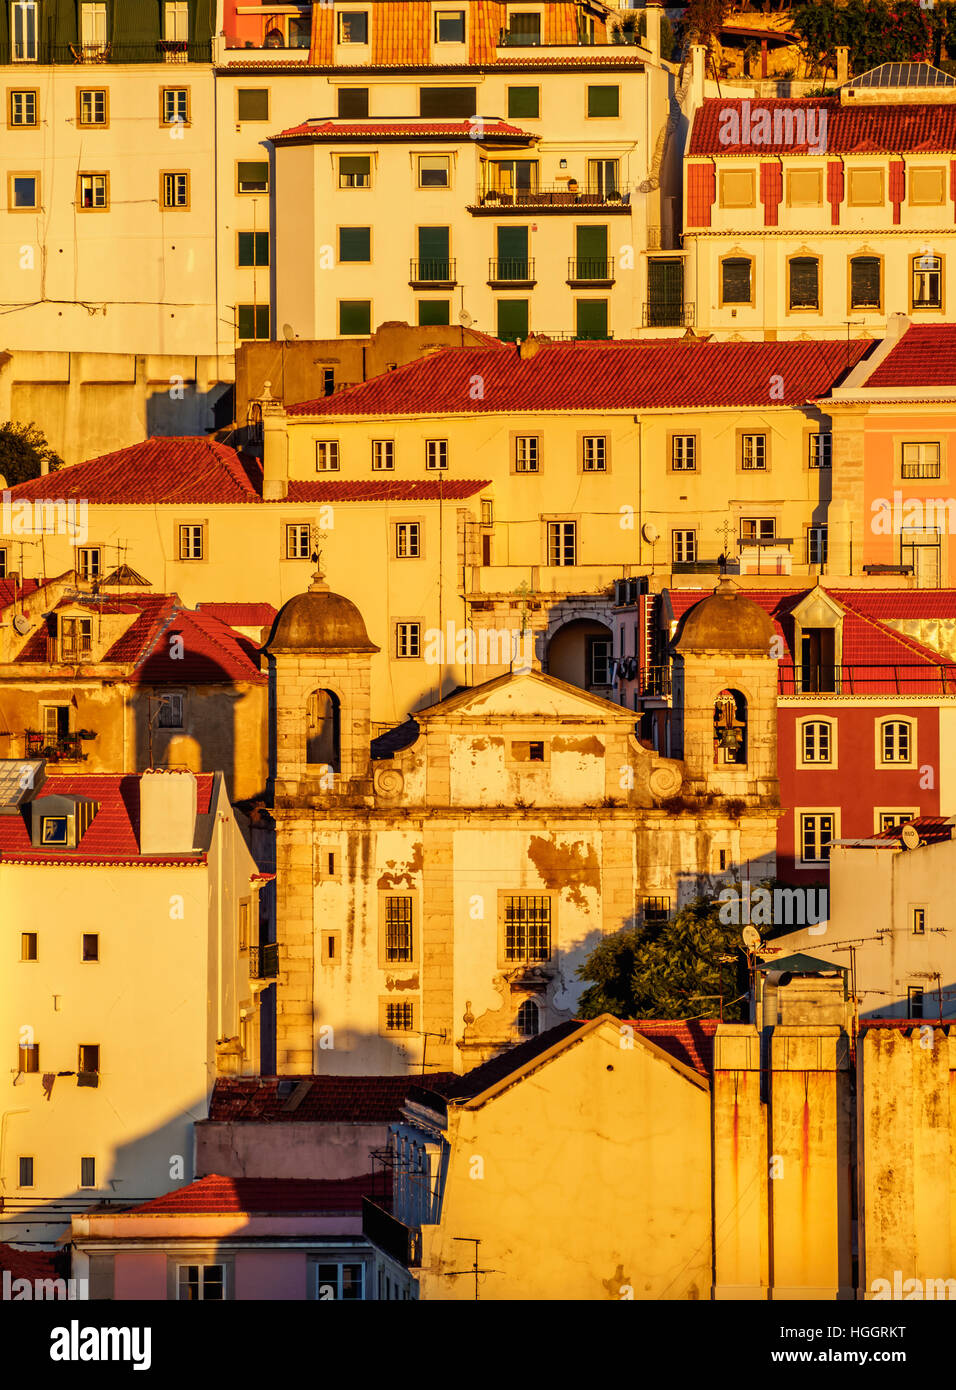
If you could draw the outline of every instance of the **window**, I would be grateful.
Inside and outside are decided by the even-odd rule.
[[[529,12],[512,12],[509,18],[509,26],[506,32],[506,42],[512,45],[523,46],[532,46],[540,44],[541,28],[541,19],[539,13]]]
[[[532,962],[549,960],[551,955],[551,898],[546,896],[505,895],[503,906],[504,927],[503,954],[506,962]]]
[[[67,846],[69,838],[69,822],[66,816],[43,816],[41,820],[41,845]]]
[[[696,529],[678,529],[671,532],[672,540],[672,559],[674,563],[691,563],[696,561],[697,555],[697,543]]]
[[[384,955],[387,964],[410,963],[413,959],[412,908],[412,898],[408,896],[390,896],[385,899],[385,932]]]
[[[92,649],[92,619],[61,617],[59,624],[59,656],[61,661],[77,661],[90,656]]]
[[[238,903],[238,948],[240,952],[247,951],[249,946],[249,920],[250,912],[248,899]]]
[[[31,1156],[20,1156],[18,1160],[18,1186],[21,1188],[32,1188],[34,1185],[34,1158]]]
[[[335,373],[334,368],[325,368],[323,371],[323,395],[330,395],[334,393],[335,387]]]
[[[940,444],[936,442],[914,442],[902,444],[901,477],[905,479],[939,479],[941,475],[940,460]]]
[[[572,521],[548,522],[548,558],[547,563],[551,566],[572,566],[576,564],[576,523]]]
[[[616,117],[620,115],[619,86],[603,85],[599,86],[589,85],[587,89],[587,117],[592,118],[601,118]]]
[[[876,256],[856,256],[850,260],[850,310],[880,309],[882,301],[881,285],[882,275],[882,260]]]
[[[764,471],[766,467],[766,434],[742,434],[741,439],[741,454],[740,467],[746,471]]]
[[[285,553],[287,559],[308,559],[311,552],[311,535],[310,526],[305,523],[286,524],[285,531]]]
[[[317,1289],[316,1296],[320,1301],[339,1300],[357,1301],[364,1299],[364,1265],[360,1263],[319,1263],[317,1267]]]
[[[666,925],[669,919],[670,911],[670,898],[665,896],[652,896],[643,898],[642,909],[642,921],[644,926],[662,927]]]
[[[907,987],[907,999],[908,1017],[912,1019],[922,1019],[924,1016],[924,991],[922,987]]]
[[[417,237],[417,261],[413,264],[411,279],[415,281],[433,281],[446,282],[453,279],[453,269],[450,257],[450,229],[446,226],[427,226],[418,228]]]
[[[465,10],[438,10],[435,14],[435,42],[440,43],[456,43],[460,44],[465,42]]]
[[[162,124],[167,125],[175,125],[189,123],[189,90],[185,88],[164,88],[162,92]]]
[[[883,206],[883,170],[876,168],[859,168],[848,170],[848,205],[860,207]]]
[[[938,206],[945,201],[945,170],[941,168],[927,168],[911,167],[907,172],[909,203],[915,206]]]
[[[369,262],[371,258],[371,227],[339,227],[339,251],[338,258],[340,262]]]
[[[426,440],[426,470],[439,471],[447,470],[448,464],[448,440]]]
[[[528,336],[529,326],[529,300],[498,300],[496,306],[496,335],[500,341],[522,341]]]
[[[898,830],[904,825],[915,818],[918,812],[907,810],[895,812],[883,812],[879,813],[878,826],[879,831]]]
[[[747,257],[726,257],[721,262],[721,301],[723,305],[751,304],[753,299],[752,286],[752,273],[753,261]]]
[[[492,526],[494,523],[494,502],[492,498],[480,498],[480,512],[481,524],[484,526]]]
[[[827,721],[808,721],[802,725],[802,754],[804,763],[829,764],[832,757],[831,724]]]
[[[403,659],[415,659],[421,657],[421,624],[417,622],[398,622],[396,626],[396,658]]]
[[[81,1044],[78,1048],[78,1058],[77,1071],[83,1073],[98,1073],[100,1069],[100,1052],[99,1045]]]
[[[775,540],[776,532],[776,523],[774,518],[762,518],[742,517],[740,523],[740,540],[744,543],[756,543]]]
[[[361,119],[367,119],[369,114],[369,89],[364,87],[340,87],[337,92],[337,113],[340,118]]]
[[[814,257],[794,257],[788,261],[789,293],[789,306],[790,310],[809,309],[819,309],[819,260]]]
[[[342,300],[339,304],[339,333],[344,336],[368,336],[371,331],[371,301],[364,301]]]
[[[514,459],[514,470],[518,473],[539,472],[539,438],[535,436],[520,436],[515,437],[514,446],[515,450]]]
[[[95,1158],[91,1156],[83,1156],[81,1160],[80,1188],[94,1188],[96,1184],[95,1172],[96,1168]]]
[[[341,189],[369,188],[371,179],[371,156],[367,155],[359,156],[339,156],[339,185]]]
[[[395,552],[396,558],[420,558],[421,525],[417,522],[400,522],[395,524],[396,547]]]
[[[587,636],[586,641],[586,685],[587,689],[609,686],[611,682],[612,642],[611,637]]]
[[[166,693],[160,697],[157,726],[164,729],[184,729],[184,697],[182,693]]]
[[[828,432],[821,432],[809,435],[809,446],[808,466],[812,469],[830,469],[832,462],[832,435]]]
[[[184,42],[188,41],[188,26],[189,22],[188,5],[185,0],[166,0],[164,7],[164,37],[165,41]]]
[[[417,317],[419,326],[447,326],[450,322],[450,300],[419,300],[417,306],[418,312]]]
[[[79,547],[77,551],[77,569],[79,576],[82,580],[89,581],[99,578],[101,574],[101,550],[97,547]]]
[[[880,724],[880,761],[884,764],[910,764],[913,758],[912,724],[905,720],[886,720]]]
[[[39,1043],[31,1044],[20,1044],[18,1051],[18,1068],[21,1073],[39,1073]]]
[[[78,206],[85,210],[107,210],[109,205],[108,174],[80,174],[78,180]]]
[[[7,552],[6,548],[0,548],[0,578],[7,578]]]
[[[409,1032],[414,1030],[414,1003],[409,1001],[394,1002],[390,1001],[385,1004],[384,1012],[385,1016],[384,1021],[386,1032]]]
[[[801,835],[801,858],[804,863],[820,863],[829,861],[830,843],[834,835],[834,817],[832,813],[811,813],[802,815],[800,819]]]
[[[589,194],[596,195],[602,198],[609,198],[619,193],[620,186],[619,179],[619,161],[615,159],[588,159],[587,164],[587,190]]]
[[[540,117],[540,88],[532,86],[508,86],[507,91],[507,115],[511,118],[536,119]]]
[[[39,205],[39,176],[34,174],[14,174],[9,174],[9,209],[13,211],[38,209]]]
[[[240,267],[268,266],[270,262],[269,232],[239,232],[237,244],[237,262]]]
[[[469,118],[477,113],[477,88],[472,87],[441,87],[421,88],[419,95],[420,113],[421,117],[443,118]]]
[[[942,259],[938,256],[924,253],[912,259],[912,310],[929,309],[940,309],[942,305]]]
[[[237,165],[237,185],[239,194],[266,193],[269,189],[269,166],[268,161],[240,161]]]
[[[696,471],[696,435],[674,435],[672,439],[671,464],[673,471]]]
[[[200,524],[183,524],[178,527],[179,543],[179,560],[202,560],[204,556],[204,527]]]
[[[582,471],[606,471],[607,463],[607,443],[606,436],[597,436],[587,435],[582,438]]]
[[[730,170],[719,173],[719,205],[726,208],[752,207],[754,203],[754,175],[752,170]]]
[[[540,1025],[538,1004],[532,1000],[524,1000],[519,1007],[516,1018],[516,1031],[522,1038],[531,1038],[537,1036]]]
[[[245,89],[239,88],[237,92],[237,122],[257,122],[268,121],[270,117],[270,94],[268,89]]]
[[[38,934],[35,932],[23,932],[21,935],[21,941],[20,960],[24,962],[35,962],[38,958]]]
[[[450,155],[424,155],[418,157],[418,181],[419,187],[448,187],[450,183]]]
[[[107,24],[106,5],[104,0],[97,0],[97,3],[84,3],[80,5],[81,23],[81,41],[84,47],[91,46],[105,46],[107,39]]]
[[[339,442],[335,440],[317,440],[316,445],[316,471],[339,471]]]
[[[35,0],[14,0],[11,9],[11,56],[13,61],[37,61],[38,6]]]
[[[311,43],[311,18],[307,16],[299,16],[289,18],[288,29],[288,48],[309,48]]]
[[[822,200],[822,173],[819,169],[799,170],[789,170],[787,177],[787,202],[790,207],[819,207]]]
[[[81,958],[83,962],[99,962],[99,935],[95,933],[84,933],[82,936]]]
[[[807,548],[808,564],[824,565],[827,561],[828,555],[828,530],[826,524],[812,525],[807,529]]]
[[[368,43],[368,11],[341,11],[338,16],[338,43],[343,44],[351,44],[364,45]]]
[[[925,906],[913,906],[910,910],[911,933],[915,935],[921,935],[925,934],[927,912]]]
[[[106,89],[78,89],[77,121],[80,126],[107,125],[108,103]]]
[[[225,1301],[225,1266],[218,1263],[177,1264],[177,1301]]]
[[[189,206],[189,173],[185,171],[164,172],[162,176],[163,190],[163,206],[168,209],[185,208]]]
[[[37,93],[32,90],[14,90],[9,93],[9,122],[11,126],[37,126]]]
[[[372,467],[374,471],[390,471],[394,469],[394,440],[378,440],[372,442]]]
[[[238,304],[236,308],[237,318],[237,332],[239,340],[268,340],[270,336],[270,308],[268,304]]]

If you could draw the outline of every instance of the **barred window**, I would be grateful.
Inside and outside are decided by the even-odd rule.
[[[902,444],[901,478],[906,479],[939,479],[941,475],[940,466],[940,444],[936,442],[911,442]]]
[[[819,259],[809,257],[795,257],[789,263],[789,306],[791,310],[806,308],[819,309]]]
[[[549,960],[551,955],[551,898],[546,896],[517,896],[506,896],[504,906],[504,956],[507,961],[524,962]]]
[[[642,918],[644,926],[661,926],[666,924],[669,918],[670,910],[670,901],[668,896],[652,896],[643,898],[642,911]]]
[[[412,918],[412,898],[408,896],[395,896],[386,898],[385,926],[386,924],[385,958],[388,963],[410,963],[413,957]]]
[[[386,1002],[385,1009],[385,1026],[388,1031],[412,1031],[414,1027],[414,1004],[409,1001]]]

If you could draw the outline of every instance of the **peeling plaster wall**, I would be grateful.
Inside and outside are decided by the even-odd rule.
[[[277,1179],[337,1179],[350,1177],[372,1171],[370,1150],[385,1146],[388,1134],[388,1124],[325,1123],[295,1120],[265,1123],[246,1121],[224,1122],[203,1121],[196,1126],[196,1177],[213,1173],[225,1176]]]

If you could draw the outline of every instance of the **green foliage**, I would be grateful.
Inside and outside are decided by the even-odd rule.
[[[793,29],[802,42],[807,59],[816,67],[835,67],[837,47],[848,46],[851,71],[858,74],[887,62],[932,61],[946,41],[947,31],[954,32],[950,20],[955,7],[950,0],[943,0],[931,9],[923,9],[917,0],[850,0],[842,5],[833,0],[816,0],[794,11]]]
[[[690,0],[685,9],[682,22],[682,31],[685,42],[697,43],[709,46],[717,36],[731,8],[731,0]]]
[[[10,487],[41,475],[43,462],[47,462],[50,472],[63,466],[63,460],[48,443],[44,435],[32,420],[28,423],[7,421],[0,425],[0,473]]]
[[[730,954],[739,960],[740,927],[720,924],[719,906],[702,897],[679,911],[672,920],[661,926],[629,928],[602,940],[578,970],[578,978],[590,982],[577,1008],[581,1017],[595,1017],[605,1011],[622,1018],[664,1018],[683,1019],[719,1015],[720,1003],[718,996],[723,995],[725,1020],[742,1020],[747,1001],[730,1002],[738,995],[736,964],[719,959]]]

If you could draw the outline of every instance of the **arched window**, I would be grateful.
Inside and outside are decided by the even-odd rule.
[[[914,760],[914,737],[913,726],[909,720],[884,720],[879,727],[879,760],[884,764],[899,764],[908,765]]]
[[[730,764],[745,764],[747,760],[747,700],[738,690],[726,689],[720,692],[715,701],[714,720],[715,763]]]
[[[831,763],[833,754],[832,724],[828,721],[806,721],[802,727],[802,759],[804,763],[825,764]]]
[[[334,693],[322,689],[314,691],[307,699],[306,763],[328,766],[335,772],[340,771],[340,706],[338,698]]]
[[[538,1035],[540,1019],[538,1004],[532,1000],[524,1000],[518,1010],[516,1022],[517,1031],[522,1038],[531,1038]]]

